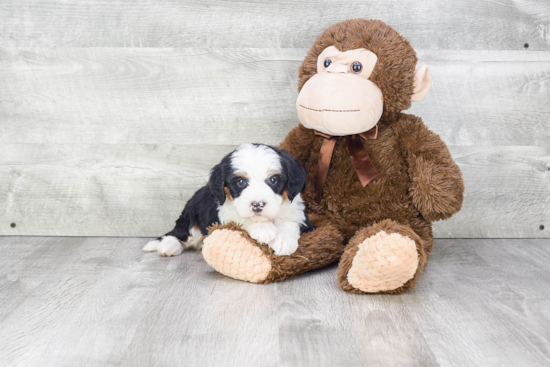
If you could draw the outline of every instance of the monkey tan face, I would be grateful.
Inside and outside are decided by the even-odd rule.
[[[377,62],[377,57],[373,52],[363,49],[359,49],[341,52],[333,46],[329,46],[319,56],[317,62],[317,74],[310,78],[303,87],[297,99],[297,107],[299,119],[304,126],[327,134],[340,136],[364,132],[375,126],[383,113],[383,96],[381,91],[369,78]]]
[[[370,78],[378,60],[377,55],[366,49],[362,48],[341,52],[334,46],[328,46],[319,56],[317,60],[317,73],[310,78],[303,86],[299,94],[296,105],[300,122],[307,128],[313,129],[329,135],[340,136],[362,133],[374,127],[382,117],[384,106],[384,100],[382,91]],[[428,71],[425,67],[418,70],[415,80],[415,93],[412,97],[413,101],[422,99],[426,94],[431,83]]]

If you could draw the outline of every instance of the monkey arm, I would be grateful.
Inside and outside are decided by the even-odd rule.
[[[415,116],[402,114],[395,126],[398,138],[406,157],[411,183],[410,191],[414,205],[427,220],[432,221],[447,219],[460,210],[462,206],[464,187],[461,171],[452,158],[447,147],[437,134],[430,131],[423,123],[421,119]]]
[[[280,144],[280,148],[284,149],[297,159],[303,164],[310,158],[311,154],[312,145],[314,144],[315,136],[314,131],[310,129],[305,128],[301,123],[290,131]]]

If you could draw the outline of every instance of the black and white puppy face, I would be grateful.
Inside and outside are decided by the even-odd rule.
[[[212,171],[209,186],[220,205],[228,206],[227,199],[241,218],[249,218],[253,220],[270,220],[276,218],[285,200],[292,201],[301,191],[305,182],[305,172],[299,161],[283,150],[260,144],[244,144],[228,155]]]

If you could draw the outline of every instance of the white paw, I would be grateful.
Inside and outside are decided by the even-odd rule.
[[[158,247],[158,246],[160,243],[160,241],[158,240],[154,240],[149,242],[143,247],[143,251],[150,252],[157,251]]]
[[[253,225],[249,226],[248,231],[249,235],[254,239],[263,244],[267,244],[275,238],[277,234],[277,229],[275,225],[270,222],[265,223],[256,223]]]
[[[275,255],[279,256],[290,255],[294,253],[298,248],[298,238],[283,233],[279,233],[275,238],[275,239],[270,242],[269,245],[274,251]]]
[[[181,244],[177,238],[173,236],[166,236],[162,238],[157,250],[160,255],[166,257],[179,255],[183,252],[183,248]]]

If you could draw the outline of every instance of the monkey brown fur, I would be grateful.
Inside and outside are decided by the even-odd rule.
[[[359,49],[371,50],[378,58],[369,79],[383,92],[383,111],[377,123],[378,131],[376,139],[361,141],[379,175],[364,187],[359,180],[344,138],[337,138],[321,198],[316,197],[315,184],[321,147],[325,139],[301,124],[291,131],[280,145],[302,162],[307,173],[306,185],[302,194],[310,217],[317,229],[300,237],[298,252],[288,256],[276,256],[265,246],[257,244],[235,225],[216,226],[205,240],[203,253],[207,262],[217,270],[234,278],[260,283],[279,281],[296,274],[322,267],[339,260],[338,281],[344,290],[354,293],[383,293],[398,294],[412,288],[426,265],[433,243],[431,222],[448,218],[461,209],[464,189],[461,173],[440,137],[427,129],[420,118],[400,112],[410,107],[415,88],[416,54],[407,40],[381,21],[357,19],[335,24],[324,31],[309,51],[299,70],[299,90],[318,72],[318,57],[328,46],[334,46],[341,52]],[[225,245],[228,236],[239,243],[236,251]]]

